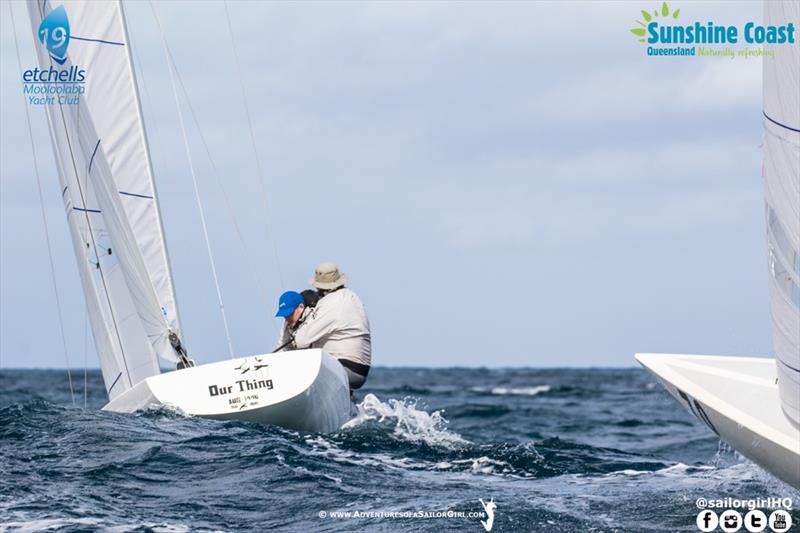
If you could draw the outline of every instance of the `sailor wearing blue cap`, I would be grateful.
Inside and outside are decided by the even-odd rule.
[[[362,302],[355,292],[346,287],[347,278],[334,263],[321,263],[315,270],[315,276],[309,281],[315,290],[305,291],[301,294],[293,291],[288,291],[281,295],[276,316],[284,317],[285,321],[277,347],[275,351],[312,348],[319,348],[336,358],[345,369],[351,390],[360,388],[366,381],[371,365],[371,338],[369,321]]]
[[[298,319],[304,308],[304,301],[303,297],[300,293],[293,291],[287,291],[280,295],[278,309],[275,316],[284,318],[291,324],[295,323]]]
[[[279,340],[274,351],[280,351],[284,349],[293,349],[292,345],[297,329],[306,317],[310,308],[305,305],[305,300],[302,294],[295,291],[286,291],[280,296],[277,311],[275,317],[284,317],[284,322]]]

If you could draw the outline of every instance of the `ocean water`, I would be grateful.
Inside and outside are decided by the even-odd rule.
[[[678,405],[641,369],[374,369],[365,388],[358,393],[359,416],[334,435],[306,434],[256,424],[198,419],[162,408],[129,415],[100,412],[106,398],[99,371],[89,371],[84,411],[83,374],[75,374],[77,407],[72,406],[64,371],[0,370],[0,530],[109,531],[484,531],[481,500],[495,502],[493,531],[697,531],[695,499],[790,497],[800,504],[800,494],[729,449]],[[360,514],[400,512],[419,516],[351,516]],[[349,511],[350,519],[334,516]]]

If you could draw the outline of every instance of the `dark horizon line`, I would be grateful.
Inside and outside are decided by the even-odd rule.
[[[636,364],[626,365],[615,365],[601,366],[597,365],[583,366],[471,366],[419,366],[415,365],[403,366],[393,366],[385,365],[373,366],[372,369],[424,369],[439,370],[460,369],[475,370],[479,369],[498,370],[546,370],[575,369],[587,370],[596,369],[606,370],[621,369],[643,369],[640,365]],[[7,370],[16,371],[26,370],[35,371],[67,371],[66,367],[0,367],[0,372]],[[68,369],[73,372],[82,372],[85,367],[78,367]],[[100,367],[86,367],[86,370],[97,371],[101,370]],[[169,368],[161,368],[162,372],[169,372],[174,370]]]

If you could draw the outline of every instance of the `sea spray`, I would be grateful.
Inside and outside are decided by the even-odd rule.
[[[383,403],[375,394],[367,394],[362,402],[357,405],[358,412],[356,417],[345,424],[342,429],[353,428],[371,421],[375,421],[379,424],[392,424],[395,437],[412,442],[424,442],[432,446],[440,446],[448,448],[469,443],[464,438],[446,428],[448,423],[443,415],[443,411],[439,410],[429,413],[424,410],[417,409],[417,401],[407,398],[403,400],[391,399]]]

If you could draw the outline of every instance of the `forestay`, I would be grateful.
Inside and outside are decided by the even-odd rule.
[[[40,68],[66,70],[73,66],[86,70],[85,92],[77,105],[46,105],[64,203],[105,383],[111,400],[144,378],[160,373],[157,355],[174,362],[179,359],[169,340],[170,330],[180,336],[179,322],[132,66],[121,3],[74,0],[61,2],[68,18],[71,33],[66,60],[61,65],[55,62],[39,39],[40,23],[53,10],[49,0],[29,0],[28,7],[34,34],[34,43]]]
[[[764,168],[770,300],[774,348],[778,369],[778,380],[783,410],[795,423],[800,423],[800,49],[798,44],[788,45],[766,45],[775,55],[774,59],[767,57],[763,58],[764,139]],[[800,1],[766,1],[764,25],[781,25],[800,21]]]

